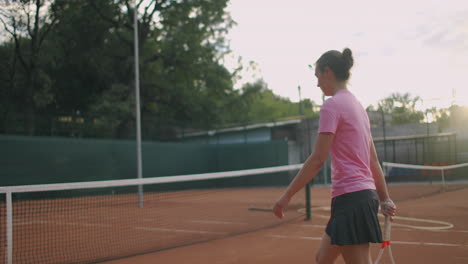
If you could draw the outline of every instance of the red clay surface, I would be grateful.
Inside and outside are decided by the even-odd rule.
[[[209,263],[254,264],[314,263],[314,256],[327,221],[328,211],[316,207],[329,205],[329,199],[328,188],[312,188],[313,217],[311,221],[296,220],[272,228],[237,236],[149,254],[107,262],[106,264],[184,263]],[[456,190],[452,190],[448,192],[438,192],[439,187],[435,186],[420,187],[416,186],[391,186],[390,191],[397,203],[399,216],[430,220],[444,221],[454,225],[452,228],[439,230],[419,230],[417,226],[440,227],[445,224],[424,223],[411,220],[396,220],[392,230],[392,245],[394,258],[398,264],[406,263],[419,264],[446,263],[457,264],[468,263],[468,204],[466,200],[468,196],[468,189],[466,185]],[[375,260],[380,245],[374,244],[372,248],[372,255]],[[412,227],[399,227],[399,223],[414,226]],[[340,256],[338,263],[345,263]]]
[[[58,199],[47,201],[47,206],[43,206],[46,201],[14,202],[14,263],[94,263],[98,262],[110,264],[177,263],[314,263],[314,258],[330,212],[326,208],[330,202],[329,187],[312,187],[312,221],[303,221],[304,193],[300,192],[294,198],[284,220],[278,220],[268,210],[284,189],[280,188],[240,189],[217,191],[191,192],[181,192],[170,194],[145,194],[145,208],[137,208],[135,195],[104,196],[75,199]],[[468,185],[451,186],[449,191],[441,192],[438,185],[390,186],[390,192],[398,207],[398,215],[417,219],[442,221],[447,223],[431,223],[412,220],[397,219],[393,227],[392,238],[392,248],[397,263],[429,264],[434,263],[468,263]],[[422,230],[418,227],[442,227],[452,225],[450,229]],[[0,228],[5,231],[5,216],[0,214]],[[374,260],[380,246],[376,244],[371,247]],[[1,232],[0,247],[5,248],[5,235]],[[0,250],[0,263],[4,263],[6,251]],[[340,258],[337,263],[345,263]],[[102,262],[111,259],[117,260]]]

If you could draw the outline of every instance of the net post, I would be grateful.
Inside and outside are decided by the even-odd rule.
[[[384,163],[386,162],[382,162],[381,166],[382,166],[384,177],[384,178],[388,177],[388,168],[386,164]]]
[[[442,189],[444,192],[446,188],[445,181],[445,175],[444,170],[446,169],[442,168],[441,170],[442,182]]]
[[[310,187],[310,183],[307,183],[305,187],[306,201],[306,216],[305,221],[307,221],[311,220],[311,204]]]
[[[14,263],[13,262],[13,209],[12,198],[12,194],[11,192],[7,192],[5,193],[6,197],[6,213],[7,219],[6,227],[7,235],[6,248],[5,263],[10,264]]]
[[[311,180],[310,182],[306,184],[306,219],[304,220],[308,221],[311,220],[311,196],[310,192],[311,184]],[[307,135],[307,149],[308,155],[311,155],[312,153],[311,137],[310,124],[308,119],[306,117]]]
[[[324,185],[327,185],[328,183],[328,155],[327,158],[325,161],[324,165],[322,169],[324,181]]]

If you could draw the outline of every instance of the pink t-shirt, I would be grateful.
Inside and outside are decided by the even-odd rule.
[[[371,137],[369,120],[366,111],[352,93],[345,89],[337,91],[333,97],[326,100],[320,112],[319,133],[334,133],[334,139],[331,149],[332,163],[332,197],[352,192],[368,189],[376,189],[370,166],[370,143]]]

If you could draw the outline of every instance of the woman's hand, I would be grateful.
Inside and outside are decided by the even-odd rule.
[[[386,199],[385,201],[381,201],[380,206],[381,204],[381,210],[382,214],[386,216],[390,216],[390,218],[393,222],[393,216],[397,215],[396,214],[396,206],[392,200],[390,199]]]
[[[273,214],[274,212],[275,216],[281,219],[283,218],[285,209],[286,209],[289,203],[289,199],[285,196],[283,195],[282,197],[278,199],[278,200],[275,204],[273,210]]]

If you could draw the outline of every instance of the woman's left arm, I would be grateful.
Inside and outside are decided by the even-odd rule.
[[[374,179],[375,184],[382,208],[382,212],[384,215],[393,217],[396,213],[396,207],[394,203],[391,199],[387,187],[385,177],[381,168],[372,138],[370,143],[371,147],[370,152],[371,157],[370,164],[372,175]]]

